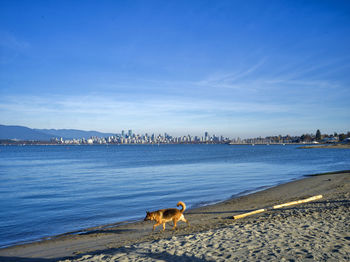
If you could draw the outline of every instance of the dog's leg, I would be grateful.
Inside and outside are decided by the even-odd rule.
[[[185,218],[183,215],[180,217],[180,220],[186,222],[187,226],[190,226],[189,221],[186,219]]]
[[[165,231],[165,221],[163,224],[163,231]]]
[[[175,230],[177,225],[177,221],[179,221],[175,218],[174,217],[173,222],[174,225],[172,229]]]
[[[156,230],[154,229],[162,223],[160,222],[159,222],[153,225],[153,231]]]

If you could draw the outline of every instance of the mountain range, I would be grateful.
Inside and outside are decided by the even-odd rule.
[[[6,139],[29,140],[48,141],[53,138],[74,139],[72,138],[78,139],[85,138],[85,139],[89,138],[93,136],[100,137],[106,137],[116,135],[112,133],[104,133],[96,131],[88,131],[72,129],[32,129],[27,127],[21,126],[14,126],[0,125],[0,139]]]

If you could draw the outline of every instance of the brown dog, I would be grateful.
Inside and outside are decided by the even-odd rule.
[[[153,226],[153,230],[156,230],[155,229],[158,225],[163,224],[163,232],[165,229],[165,223],[168,222],[173,221],[174,227],[173,225],[173,230],[175,230],[178,221],[183,221],[187,223],[189,226],[189,223],[185,218],[183,214],[186,208],[186,206],[184,202],[180,201],[181,202],[178,202],[177,206],[182,206],[181,210],[175,208],[163,209],[152,212],[150,212],[146,211],[147,214],[144,220],[145,221],[149,220],[153,220],[157,222]]]

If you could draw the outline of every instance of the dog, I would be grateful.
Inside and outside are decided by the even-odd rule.
[[[181,201],[177,203],[177,206],[182,206],[181,210],[175,208],[163,209],[152,212],[150,212],[146,211],[146,216],[144,220],[145,221],[151,220],[152,221],[156,221],[156,224],[153,225],[153,230],[154,232],[155,228],[161,224],[163,224],[163,232],[165,229],[165,223],[172,221],[173,221],[173,228],[171,229],[175,230],[177,225],[177,221],[182,221],[186,222],[189,227],[189,223],[184,217],[183,213],[186,209],[186,206],[184,202]]]

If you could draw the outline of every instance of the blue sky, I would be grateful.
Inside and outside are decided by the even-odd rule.
[[[31,1],[1,0],[0,5],[0,124],[11,125],[22,125],[34,128],[69,128],[115,132],[131,129],[138,133],[165,132],[175,135],[201,135],[206,132],[233,137],[244,137],[312,133],[319,129],[322,133],[347,132],[350,128],[350,1],[344,1]]]

